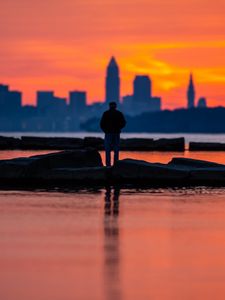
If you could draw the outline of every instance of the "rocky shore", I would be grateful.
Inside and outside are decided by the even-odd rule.
[[[71,151],[65,151],[43,155],[34,156],[27,158],[19,158],[8,160],[0,160],[0,187],[3,188],[7,187],[12,188],[16,186],[21,188],[52,187],[59,187],[65,185],[73,188],[78,186],[91,187],[119,184],[126,185],[130,187],[141,186],[145,187],[152,186],[179,186],[202,185],[215,186],[213,185],[225,186],[225,165],[205,161],[181,158],[173,158],[168,164],[154,163],[130,159],[119,160],[114,167],[108,168],[103,166],[100,154],[94,149],[79,149]]]

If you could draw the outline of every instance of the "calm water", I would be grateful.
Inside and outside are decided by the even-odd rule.
[[[0,191],[0,299],[5,300],[81,300],[92,299],[96,300],[115,299],[123,300],[152,299],[191,300],[189,299],[221,300],[225,298],[225,189],[198,188],[192,189],[158,189],[141,191],[121,190],[108,190],[71,192],[47,191],[24,192]]]

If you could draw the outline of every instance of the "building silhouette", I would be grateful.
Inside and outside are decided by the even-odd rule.
[[[152,82],[148,75],[138,75],[134,77],[133,86],[133,94],[131,95],[127,95],[123,97],[123,107],[125,112],[129,115],[137,115],[146,112],[152,112],[161,110],[161,98],[159,97],[153,97],[152,94]]]
[[[161,98],[159,97],[153,97],[152,94],[152,82],[148,75],[138,75],[134,77],[133,86],[133,94],[131,95],[127,95],[122,98],[122,107],[127,115],[137,115],[146,112],[151,112],[160,111],[161,109]]]
[[[22,93],[18,91],[13,91],[9,90],[9,86],[7,85],[0,84],[0,114],[11,114],[9,115],[20,113],[22,106]]]
[[[38,91],[37,94],[37,107],[39,112],[46,115],[61,115],[63,116],[65,114],[67,106],[65,98],[56,97],[54,94],[54,91]]]
[[[133,101],[136,103],[144,102],[144,103],[148,102],[151,97],[151,81],[149,77],[150,76],[143,75],[139,75],[135,77],[133,84]]]
[[[188,87],[187,94],[187,108],[189,109],[195,107],[195,90],[193,81],[193,77],[191,73],[190,76],[189,83]]]
[[[10,91],[8,95],[9,103],[9,110],[10,108],[11,112],[14,112],[19,111],[22,106],[22,93],[19,91]]]
[[[119,105],[120,99],[120,85],[119,68],[117,63],[114,57],[112,57],[107,67],[106,78],[105,89],[106,93],[105,97],[105,101],[107,104],[112,101],[114,101],[118,103]]]
[[[37,108],[42,111],[44,112],[50,108],[51,106],[52,100],[54,97],[54,91],[37,91]]]
[[[150,108],[149,110],[153,112],[158,111],[162,110],[161,109],[161,103],[162,105],[161,97],[151,97],[150,102]]]
[[[205,97],[200,97],[202,98],[199,98],[197,106],[199,108],[207,108],[207,102]]]
[[[85,113],[87,105],[86,102],[86,92],[84,91],[72,91],[70,92],[69,93],[69,107],[70,113],[75,114],[79,114],[77,115],[83,114]]]

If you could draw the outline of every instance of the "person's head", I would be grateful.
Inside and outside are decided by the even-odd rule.
[[[116,102],[110,102],[109,104],[109,108],[112,109],[116,109],[117,107],[117,106]]]

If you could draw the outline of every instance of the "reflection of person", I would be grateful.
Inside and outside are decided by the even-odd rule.
[[[122,112],[118,111],[116,102],[110,102],[109,105],[109,110],[105,111],[102,116],[100,123],[100,128],[104,131],[105,135],[105,144],[106,162],[106,166],[111,166],[111,152],[113,149],[114,153],[114,164],[119,158],[119,151],[120,135],[121,129],[125,127],[126,123],[126,121]]]
[[[106,189],[105,196],[105,215],[111,215],[115,216],[119,215],[119,204],[120,188],[116,187],[114,188],[114,192],[112,197],[111,187],[107,187]]]
[[[105,195],[104,218],[104,278],[105,282],[104,285],[106,294],[105,299],[112,300],[121,300],[120,275],[121,262],[120,251],[120,243],[119,210],[119,204],[120,188],[116,186],[113,190],[109,185],[106,189]]]

